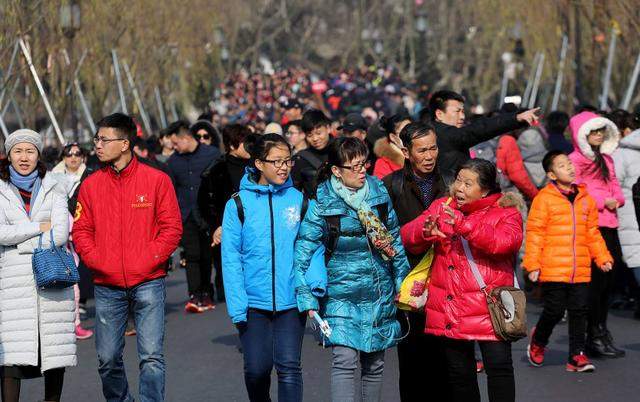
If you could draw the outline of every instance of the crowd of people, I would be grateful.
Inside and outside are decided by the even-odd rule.
[[[5,139],[6,158],[0,161],[0,301],[3,313],[0,317],[0,382],[3,401],[19,401],[21,379],[45,376],[45,401],[60,401],[65,368],[76,364],[76,340],[94,336],[103,394],[107,401],[133,401],[123,366],[124,333],[137,332],[141,401],[164,401],[165,277],[169,269],[185,268],[185,313],[205,314],[223,303],[240,337],[248,399],[252,401],[269,401],[272,368],[277,372],[279,401],[303,401],[302,344],[307,322],[321,322],[320,342],[331,349],[331,400],[355,401],[358,366],[362,401],[380,401],[387,349],[398,346],[400,400],[415,401],[426,385],[442,401],[481,401],[476,373],[486,370],[490,402],[516,401],[511,340],[496,329],[489,307],[491,289],[524,287],[530,300],[541,299],[543,311],[528,337],[527,357],[532,366],[543,366],[546,348],[555,326],[566,317],[570,339],[566,367],[567,372],[595,371],[594,359],[625,357],[606,322],[611,303],[636,303],[635,317],[640,319],[637,291],[640,280],[640,183],[640,116],[621,110],[606,113],[584,105],[571,117],[557,110],[541,118],[539,109],[521,109],[510,103],[489,114],[466,116],[465,97],[448,89],[431,93],[401,81],[388,69],[362,69],[321,79],[305,70],[287,70],[270,75],[237,73],[220,86],[209,110],[194,123],[175,121],[155,136],[142,138],[132,117],[118,112],[100,119],[91,150],[75,143],[64,145],[58,165],[46,167],[41,134],[23,128]],[[36,249],[65,245],[75,257],[82,277],[78,285],[62,289],[36,287],[31,259]],[[80,320],[86,298],[95,297],[96,317],[94,331],[84,328]],[[417,272],[429,272],[421,281],[406,283]]]

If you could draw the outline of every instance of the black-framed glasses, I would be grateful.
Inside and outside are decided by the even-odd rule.
[[[296,162],[292,159],[281,159],[275,160],[259,159],[263,162],[272,164],[276,169],[280,169],[281,168],[285,165],[288,167],[293,167],[295,163]]]
[[[365,170],[369,169],[371,167],[371,163],[368,161],[364,161],[366,162],[357,163],[350,166],[346,165],[338,166],[338,167],[351,170],[355,173],[359,173],[360,172],[364,169]]]
[[[118,141],[128,141],[128,139],[121,138],[111,139],[105,137],[95,136],[93,138],[93,142],[96,146],[97,145],[100,143],[107,144],[111,142]]]

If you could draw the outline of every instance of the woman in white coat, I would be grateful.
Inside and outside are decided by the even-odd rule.
[[[640,284],[640,233],[632,196],[632,187],[637,181],[640,176],[640,128],[627,135],[620,141],[618,149],[613,154],[616,175],[620,183],[626,202],[618,211],[619,221],[618,231],[624,260],[627,265],[635,274],[636,281]],[[640,301],[636,305],[635,317],[640,319]]]
[[[73,288],[43,290],[36,287],[32,265],[32,256],[42,233],[42,247],[50,247],[50,228],[57,246],[66,244],[69,234],[69,225],[66,193],[39,160],[43,146],[40,134],[28,129],[14,131],[6,140],[5,147],[8,158],[0,162],[0,381],[3,402],[19,402],[21,380],[45,375],[45,401],[60,401],[65,367],[76,365],[74,297]]]

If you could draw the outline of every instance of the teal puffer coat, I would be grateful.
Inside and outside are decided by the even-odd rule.
[[[391,260],[385,262],[378,252],[369,245],[364,229],[357,217],[356,211],[349,207],[333,190],[328,180],[318,186],[317,201],[310,202],[308,211],[301,225],[295,245],[294,266],[296,278],[296,292],[299,311],[319,310],[320,315],[327,320],[332,329],[332,336],[326,341],[330,345],[346,346],[365,352],[376,352],[394,346],[401,336],[399,323],[396,319],[396,310],[394,298],[400,288],[402,281],[409,271],[409,266],[400,238],[398,220],[387,192],[381,181],[368,175],[369,194],[366,200],[373,211],[378,214],[377,205],[387,203],[388,219],[384,222],[394,239],[394,247],[398,254]],[[328,226],[325,216],[340,216],[341,234],[331,258],[327,265],[327,295],[318,301],[311,293],[304,277],[315,251],[327,238]]]

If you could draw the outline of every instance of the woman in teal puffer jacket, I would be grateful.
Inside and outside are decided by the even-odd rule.
[[[362,393],[364,401],[380,401],[385,350],[395,345],[401,336],[400,326],[396,319],[394,299],[409,268],[399,234],[399,224],[387,192],[381,181],[366,174],[368,149],[360,140],[353,138],[339,138],[330,145],[328,160],[320,171],[317,200],[310,202],[308,211],[300,227],[295,247],[295,269],[297,302],[300,311],[309,311],[309,315],[318,314],[327,320],[333,332],[327,341],[333,348],[332,383],[332,401],[350,401],[354,399],[354,375],[359,357],[362,368]],[[314,297],[305,279],[313,254],[329,237],[331,216],[339,217],[332,221],[339,221],[339,234],[334,246],[326,244],[333,251],[327,263],[327,283],[326,296],[319,300]]]

